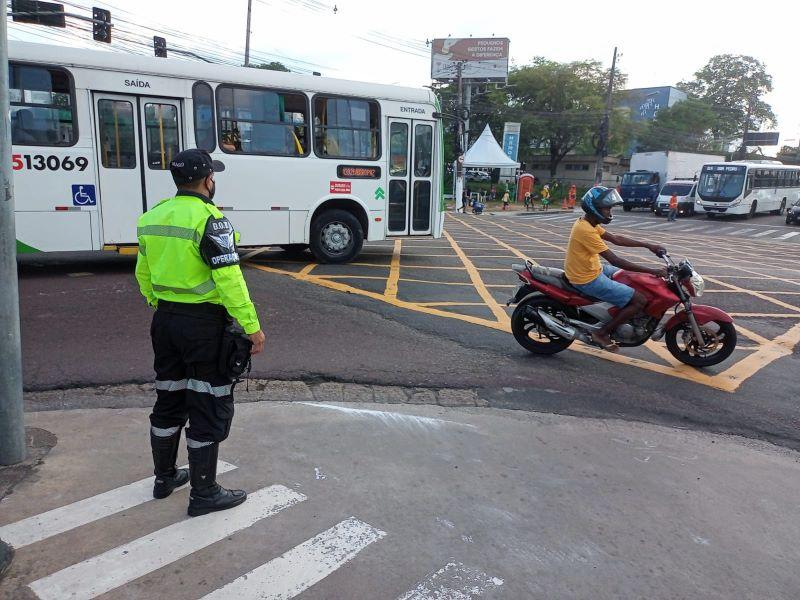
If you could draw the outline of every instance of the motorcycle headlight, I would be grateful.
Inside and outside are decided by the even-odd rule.
[[[698,273],[694,272],[690,279],[690,283],[694,291],[694,296],[699,297],[703,295],[705,287],[705,283],[704,280]]]

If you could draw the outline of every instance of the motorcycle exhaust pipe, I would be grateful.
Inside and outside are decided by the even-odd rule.
[[[553,333],[563,338],[572,340],[581,339],[582,338],[578,331],[573,327],[567,326],[559,322],[540,309],[536,309],[536,314],[547,329]]]

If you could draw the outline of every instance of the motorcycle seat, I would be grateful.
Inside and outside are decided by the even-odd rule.
[[[600,300],[589,295],[575,288],[568,280],[563,269],[551,267],[537,266],[529,266],[529,270],[534,279],[543,283],[556,287],[565,291],[582,297],[595,302],[600,302]],[[515,265],[512,266],[514,270],[520,272],[526,268],[524,265]]]

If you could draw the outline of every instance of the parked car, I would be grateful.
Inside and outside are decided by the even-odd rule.
[[[467,170],[465,176],[467,180],[472,181],[486,182],[490,181],[490,174],[484,171],[474,170]]]
[[[800,224],[800,200],[797,200],[793,205],[787,208],[786,213],[786,224]]]

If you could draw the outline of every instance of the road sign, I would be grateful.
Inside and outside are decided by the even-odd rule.
[[[744,136],[743,143],[747,146],[775,146],[779,145],[779,132],[749,132]]]

